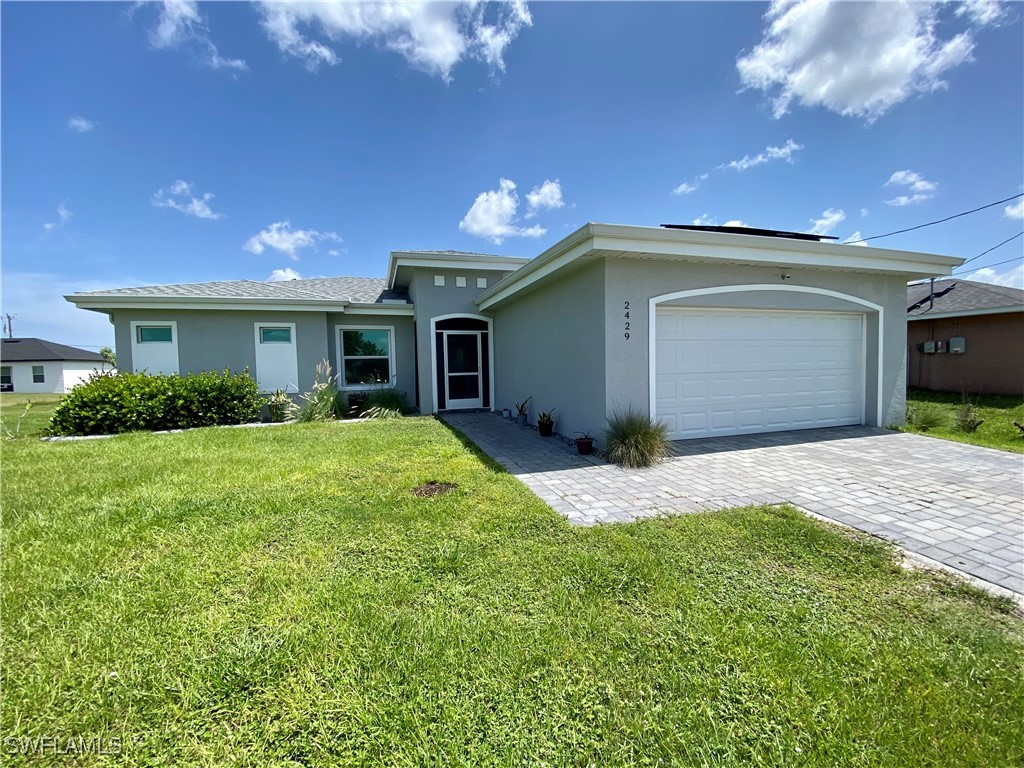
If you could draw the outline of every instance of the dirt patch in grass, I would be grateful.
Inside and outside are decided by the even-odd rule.
[[[454,484],[434,481],[430,481],[410,490],[413,494],[419,497],[431,497],[450,493],[458,487]]]

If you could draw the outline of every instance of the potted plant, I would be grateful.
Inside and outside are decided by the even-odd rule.
[[[591,455],[593,452],[593,437],[587,432],[576,432],[580,437],[575,438],[575,442],[579,455]]]
[[[537,419],[537,425],[540,436],[551,436],[553,432],[553,427],[554,423],[553,414],[555,409],[551,409],[550,411],[539,413]]]
[[[532,396],[528,396],[524,401],[515,403],[515,407],[517,412],[517,423],[521,426],[527,426],[527,415],[529,404],[532,399]]]
[[[512,416],[511,409],[507,408],[503,408],[501,412],[502,418],[510,420]]]

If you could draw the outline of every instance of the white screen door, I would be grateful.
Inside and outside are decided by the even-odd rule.
[[[474,408],[482,408],[483,404],[481,332],[469,331],[446,331],[444,335],[445,395],[447,409]]]

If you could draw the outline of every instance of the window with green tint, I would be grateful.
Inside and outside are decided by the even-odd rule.
[[[0,369],[0,385],[7,387],[12,386],[13,382],[11,366],[2,366]]]
[[[138,343],[171,343],[173,340],[171,326],[138,326],[137,331]]]
[[[43,365],[33,365],[32,368],[33,383],[45,383],[45,370]]]
[[[346,386],[370,385],[377,383],[390,383],[392,375],[391,368],[391,332],[387,329],[347,329],[342,331],[342,378]]]
[[[287,344],[291,343],[291,327],[261,327],[260,330],[261,343],[283,343]]]

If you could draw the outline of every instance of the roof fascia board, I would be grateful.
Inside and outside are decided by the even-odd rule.
[[[415,312],[415,308],[413,304],[373,304],[351,303],[345,307],[344,314],[363,315],[402,316],[414,316]]]
[[[968,310],[957,310],[941,312],[930,312],[919,314],[907,314],[907,322],[922,320],[950,318],[1013,313],[1024,312],[1024,304],[1017,305]]]
[[[590,250],[629,251],[677,258],[681,260],[714,261],[729,263],[764,264],[889,273],[917,276],[947,275],[964,261],[959,257],[768,237],[589,223],[560,241],[522,268],[477,297],[476,304],[483,310],[506,299],[554,270],[548,267],[557,260],[559,269],[574,259],[563,257],[574,252],[576,258]],[[589,238],[588,247],[581,250],[577,243]]]
[[[274,298],[177,297],[159,297],[92,294],[86,295],[69,294],[63,298],[82,309],[97,309],[103,311],[122,309],[159,309],[289,311],[343,312],[353,303],[348,301],[320,300],[313,299],[284,301]],[[391,309],[400,309],[403,305],[380,305],[371,304],[359,306],[385,306]]]
[[[486,309],[510,296],[521,288],[531,284],[555,270],[549,268],[553,261],[559,261],[557,269],[591,250],[588,241],[591,236],[591,229],[593,225],[588,223],[573,232],[530,261],[518,270],[479,295],[474,301],[480,309]],[[568,253],[574,254],[572,258],[567,260],[561,257]],[[545,272],[539,276],[535,275],[542,270]]]

